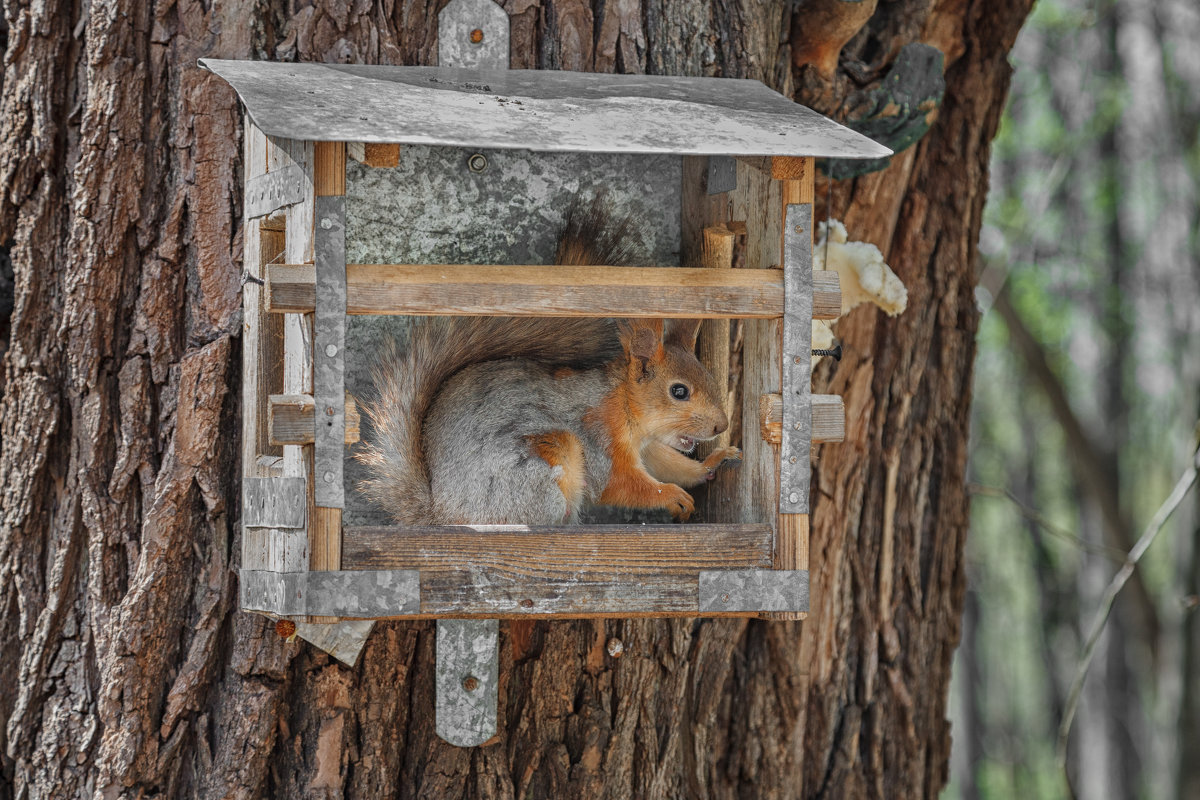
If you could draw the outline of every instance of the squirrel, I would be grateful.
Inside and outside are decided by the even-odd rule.
[[[432,317],[416,321],[406,353],[389,344],[373,372],[378,397],[363,407],[372,429],[356,455],[371,474],[358,488],[402,524],[561,524],[575,520],[585,504],[666,510],[683,522],[694,512],[694,501],[686,490],[710,479],[725,461],[741,461],[738,448],[720,447],[702,461],[688,457],[698,442],[713,438],[729,427],[718,386],[693,354],[700,320],[604,320],[600,319]],[[630,218],[613,219],[606,199],[599,195],[588,208],[571,207],[555,261],[565,266],[628,262]]]

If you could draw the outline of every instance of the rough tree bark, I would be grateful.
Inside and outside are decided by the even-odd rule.
[[[15,282],[0,424],[0,649],[3,797],[223,797],[736,798],[934,796],[946,781],[950,737],[944,709],[963,600],[967,502],[963,482],[976,315],[973,270],[991,140],[1008,85],[1007,53],[1030,3],[899,0],[881,6],[845,50],[854,67],[826,87],[835,107],[856,82],[879,80],[901,45],[920,39],[945,52],[947,93],[934,129],[886,171],[833,186],[832,209],[858,238],[878,243],[909,287],[909,311],[894,321],[860,309],[839,326],[849,354],[834,373],[823,367],[818,384],[847,398],[848,441],[821,448],[814,482],[813,611],[807,623],[647,621],[571,622],[517,626],[504,636],[501,742],[469,751],[446,746],[432,732],[433,627],[424,623],[378,625],[356,669],[346,669],[302,643],[284,644],[263,619],[236,612],[238,483],[236,479],[240,309],[240,113],[228,87],[194,67],[198,56],[413,64],[434,62],[438,2],[227,2],[7,0],[3,83],[0,92],[0,246],[10,249]],[[805,28],[790,3],[681,0],[506,0],[513,27],[512,66],[755,77],[788,93],[794,86],[789,34]],[[603,647],[612,635],[624,640],[625,656],[613,661]]]

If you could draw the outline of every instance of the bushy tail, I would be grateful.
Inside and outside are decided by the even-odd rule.
[[[432,496],[427,464],[422,449],[423,422],[432,400],[443,383],[461,369],[476,363],[507,358],[523,358],[586,369],[610,361],[621,351],[615,327],[611,320],[582,318],[429,318],[415,320],[407,352],[400,353],[394,342],[388,343],[372,373],[378,397],[362,406],[374,432],[355,455],[372,474],[358,489],[402,524],[444,524]],[[633,225],[629,217],[614,214],[607,198],[600,194],[589,202],[576,204],[570,209],[555,261],[561,265],[626,264],[633,258],[629,243]]]

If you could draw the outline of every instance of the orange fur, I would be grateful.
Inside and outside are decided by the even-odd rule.
[[[561,467],[562,473],[555,479],[570,509],[577,508],[582,499],[586,481],[584,453],[582,444],[577,437],[568,431],[558,430],[527,437],[533,453],[553,467]]]

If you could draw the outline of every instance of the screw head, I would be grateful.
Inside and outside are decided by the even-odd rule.
[[[330,344],[325,347],[325,352],[328,357],[333,357],[337,355],[338,350],[337,346],[333,344]]]
[[[797,458],[794,456],[789,458],[790,462],[790,463],[794,464],[797,462]]]
[[[279,637],[286,639],[296,634],[296,625],[292,620],[284,619],[278,619],[275,624],[275,631]]]
[[[475,153],[468,157],[468,167],[470,171],[477,174],[485,171],[488,167],[488,160],[483,154]]]
[[[527,598],[520,600],[519,605],[524,608],[532,608],[534,605],[534,600]]]
[[[794,492],[790,493],[788,498],[789,502],[793,504],[798,503],[799,499],[798,493]]]
[[[462,683],[463,689],[469,692],[473,692],[479,688],[479,680],[473,676],[467,676]]]
[[[328,218],[321,218],[320,225],[322,229],[328,230],[332,228],[333,224],[332,220]]]
[[[622,641],[614,637],[608,640],[606,647],[607,652],[610,657],[618,658],[624,653],[624,647]]]
[[[323,479],[325,483],[330,484],[334,483],[334,474],[330,471],[326,471],[323,475]]]
[[[797,225],[794,229],[795,233],[799,234],[803,234],[804,230],[802,226]]]
[[[479,44],[483,41],[484,35],[482,29],[477,28],[470,31],[469,38],[471,43],[475,44]]]
[[[728,593],[724,593],[721,598],[723,602],[727,602],[726,603],[730,602],[730,596]]]

